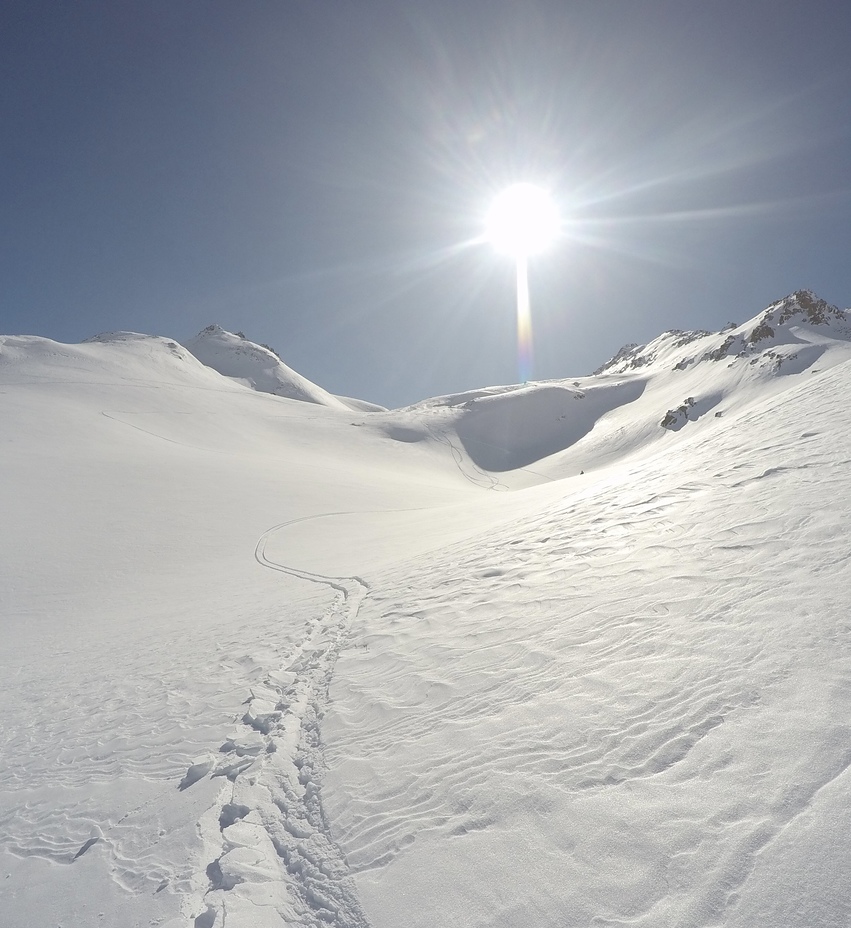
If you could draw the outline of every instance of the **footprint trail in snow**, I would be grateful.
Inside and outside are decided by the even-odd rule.
[[[266,543],[283,525],[268,530],[256,545],[255,557],[262,566],[333,588],[338,595],[324,614],[308,623],[303,637],[277,670],[269,672],[261,685],[252,686],[243,717],[235,732],[215,753],[199,759],[189,768],[178,788],[187,789],[203,777],[222,778],[223,787],[215,805],[201,818],[200,827],[207,863],[204,873],[199,873],[190,902],[194,928],[272,928],[276,926],[333,926],[337,928],[367,928],[368,923],[358,903],[343,854],[331,838],[322,807],[320,792],[324,751],[319,730],[334,666],[369,587],[359,578],[333,578],[277,564],[266,557]]]

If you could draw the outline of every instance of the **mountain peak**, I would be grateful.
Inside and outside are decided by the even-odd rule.
[[[825,325],[834,322],[846,322],[846,315],[836,307],[819,298],[812,290],[804,289],[795,291],[784,298],[770,305],[762,315],[760,322],[765,323],[774,322],[778,325],[783,325],[793,320],[806,322],[811,325]]]
[[[814,355],[811,350],[801,354],[794,346],[832,339],[843,341],[851,340],[851,325],[847,314],[819,297],[811,290],[800,289],[771,304],[759,315],[740,325],[731,323],[715,334],[703,331],[687,332],[675,330],[664,333],[645,345],[628,344],[612,358],[595,371],[595,375],[612,373],[623,374],[654,365],[672,365],[674,370],[683,370],[699,361],[719,361],[725,358],[749,358],[750,363],[757,363],[756,355],[765,354],[770,365],[778,368],[793,358],[801,362]],[[683,353],[682,349],[696,341],[700,342],[697,353]],[[788,346],[779,353],[774,349],[779,345]],[[806,333],[816,327],[821,327],[814,332]]]
[[[215,323],[203,328],[195,338],[187,342],[185,347],[204,365],[259,392],[269,393],[287,398],[335,408],[348,408],[346,404],[287,366],[276,352],[268,346],[252,342],[242,333],[231,333]]]

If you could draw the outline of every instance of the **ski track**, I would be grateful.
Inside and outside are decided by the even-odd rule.
[[[454,444],[450,437],[430,423],[423,417],[422,424],[430,436],[437,442],[448,448],[454,463],[461,475],[472,484],[487,489],[497,491],[508,491],[509,487],[500,481],[498,477],[480,468]]]
[[[198,759],[188,770],[178,788],[188,789],[206,776],[224,781],[217,803],[201,818],[200,832],[209,857],[203,876],[199,875],[191,903],[195,928],[237,928],[242,925],[258,928],[286,925],[364,928],[369,925],[358,903],[344,856],[331,837],[321,804],[323,749],[319,728],[337,655],[346,643],[352,622],[369,589],[362,579],[330,577],[277,564],[265,555],[268,539],[292,521],[269,529],[256,544],[255,557],[262,566],[336,590],[336,599],[325,613],[309,622],[302,637],[276,671],[270,671],[262,682],[252,687],[241,722],[216,753]]]
[[[268,529],[256,544],[255,559],[266,568],[333,589],[338,594],[334,603],[322,616],[308,623],[303,637],[277,671],[269,673],[261,684],[252,686],[242,721],[233,736],[221,745],[218,757],[211,755],[191,765],[178,788],[187,789],[206,776],[224,778],[230,783],[222,789],[217,804],[202,817],[200,828],[204,846],[213,850],[203,878],[199,877],[190,904],[195,913],[194,928],[220,928],[243,925],[259,928],[290,924],[344,928],[368,928],[368,922],[358,902],[347,861],[332,837],[323,811],[320,792],[324,757],[319,725],[327,699],[334,666],[369,588],[361,577],[332,577],[279,564],[266,555],[267,542],[279,531],[302,522],[352,513],[330,512],[290,520]],[[471,474],[464,455],[449,438],[426,425],[431,436],[449,449],[457,469],[473,484],[493,490],[508,490],[497,478],[473,466]]]
[[[179,893],[188,923],[207,928],[225,925],[333,925],[339,928],[359,928],[367,924],[353,894],[342,855],[329,838],[319,798],[323,753],[318,728],[334,663],[368,587],[360,578],[330,577],[277,564],[265,555],[266,540],[299,519],[270,528],[256,545],[256,560],[263,566],[336,592],[334,604],[306,623],[300,636],[272,634],[276,620],[269,616],[248,653],[239,625],[214,631],[211,652],[191,668],[167,635],[133,649],[109,648],[79,656],[86,644],[60,642],[39,667],[25,656],[14,672],[20,683],[15,711],[4,719],[0,748],[8,759],[6,786],[16,802],[0,808],[5,851],[19,858],[39,858],[58,866],[86,866],[97,856],[108,867],[110,879],[126,893]],[[233,716],[234,695],[250,689],[241,723],[223,744],[221,738]],[[179,785],[187,800],[179,812],[161,801],[162,791]],[[202,866],[185,855],[185,848],[199,829],[204,847]],[[65,683],[46,701],[44,697],[44,666]],[[120,422],[159,440],[190,446],[154,432]],[[213,797],[210,787],[221,785],[215,809],[200,816]],[[110,680],[109,688],[92,690],[96,680]],[[307,516],[306,520],[351,513],[347,511]],[[206,780],[206,801],[202,798],[200,781]],[[26,765],[12,762],[17,756],[28,758]],[[179,783],[174,771],[186,771]],[[69,677],[68,665],[80,671]]]

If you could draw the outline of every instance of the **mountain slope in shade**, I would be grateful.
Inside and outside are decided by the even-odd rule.
[[[648,928],[834,928],[848,922],[851,808],[851,543],[846,529],[851,512],[851,352],[846,315],[802,291],[723,333],[668,333],[584,378],[481,389],[384,413],[278,396],[249,362],[223,375],[168,338],[113,332],[76,346],[28,336],[0,338],[0,923],[14,925],[155,925],[161,928],[527,928],[530,924]]]

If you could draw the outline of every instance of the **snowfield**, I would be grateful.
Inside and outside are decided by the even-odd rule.
[[[629,346],[593,375],[437,397],[398,411],[333,396],[287,367],[271,350],[211,325],[184,347],[167,338],[116,332],[73,346],[29,336],[0,336],[0,759],[0,926],[173,928],[518,928],[522,926],[828,928],[851,923],[851,534],[851,319],[806,290],[721,333],[666,333],[646,346]]]

